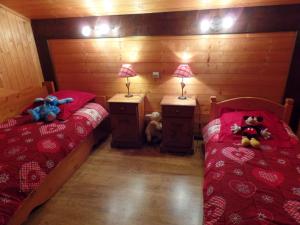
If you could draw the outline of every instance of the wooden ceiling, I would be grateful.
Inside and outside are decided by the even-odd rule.
[[[243,7],[258,6],[295,4],[300,3],[300,0],[0,0],[0,3],[10,8],[31,19],[54,18],[80,17],[91,16],[111,15],[130,14],[152,13],[157,12],[184,11],[191,10],[198,10],[220,8]]]

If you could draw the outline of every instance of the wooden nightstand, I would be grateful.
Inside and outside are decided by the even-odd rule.
[[[111,145],[112,147],[137,148],[141,147],[143,142],[143,137],[142,137],[144,126],[144,94],[134,94],[133,97],[125,97],[125,94],[117,94],[108,100],[109,105],[111,122],[112,134],[112,140]]]
[[[181,100],[176,97],[178,96],[164,96],[161,102],[162,114],[162,120],[163,126],[161,150],[163,152],[167,152],[186,153],[191,154],[194,152],[193,147],[193,131],[194,115],[194,111],[196,104],[195,97],[190,97],[185,100]]]

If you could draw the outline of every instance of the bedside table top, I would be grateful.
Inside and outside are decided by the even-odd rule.
[[[125,97],[126,94],[124,93],[119,93],[121,94],[116,94],[108,100],[108,103],[135,103],[137,104],[142,102],[145,96],[145,94],[133,94],[133,96],[131,97]]]
[[[196,100],[195,96],[188,96],[187,99],[182,100],[177,98],[179,97],[177,96],[164,96],[160,104],[161,105],[166,105],[183,106],[196,106]]]

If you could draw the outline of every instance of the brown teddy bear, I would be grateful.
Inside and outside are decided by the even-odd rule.
[[[149,121],[147,125],[145,130],[146,138],[148,143],[158,143],[161,141],[162,135],[162,129],[161,116],[159,112],[154,112],[150,114],[147,114],[145,119]]]

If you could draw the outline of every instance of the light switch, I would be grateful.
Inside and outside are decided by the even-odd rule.
[[[160,77],[160,76],[159,72],[153,72],[152,75],[152,77],[156,79]]]

